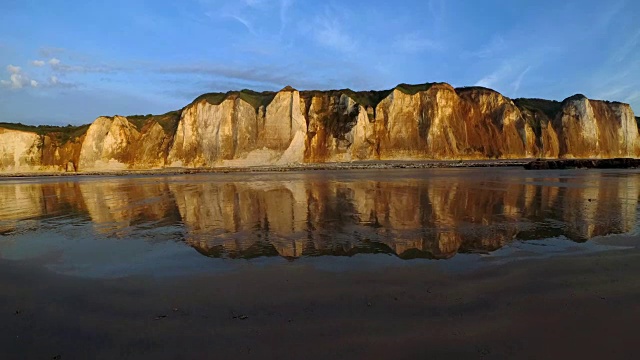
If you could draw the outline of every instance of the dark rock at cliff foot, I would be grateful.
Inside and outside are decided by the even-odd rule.
[[[525,169],[530,170],[564,169],[577,168],[617,169],[621,169],[636,168],[640,166],[640,159],[628,158],[615,158],[611,159],[570,159],[548,160],[539,159],[523,165]]]

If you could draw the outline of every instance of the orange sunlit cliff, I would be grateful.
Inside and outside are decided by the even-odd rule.
[[[98,117],[92,124],[79,127],[34,127],[0,122],[0,172],[75,171],[104,171],[134,169],[159,169],[169,167],[238,167],[369,160],[453,160],[547,158],[594,158],[637,157],[640,153],[637,120],[629,104],[586,99],[583,95],[575,95],[561,102],[537,99],[510,99],[493,90],[478,87],[454,88],[445,82],[419,85],[400,85],[391,90],[359,92],[349,90],[301,91],[288,87],[276,93],[243,91],[202,95],[184,108],[163,115]]]

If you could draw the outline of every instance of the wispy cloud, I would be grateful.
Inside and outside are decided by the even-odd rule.
[[[625,101],[629,103],[634,103],[640,101],[640,91],[635,91],[625,98]],[[640,114],[640,113],[638,114],[639,116]],[[640,112],[640,109],[639,110]]]
[[[640,47],[640,28],[633,33],[629,37],[612,55],[613,61],[620,63],[627,59],[629,56],[634,54]]]
[[[418,32],[409,33],[403,34],[397,37],[393,43],[392,46],[395,50],[406,53],[417,53],[429,50],[434,51],[439,51],[443,49],[441,44],[426,37]]]
[[[501,66],[491,73],[486,75],[475,83],[475,86],[489,87],[493,87],[498,84],[501,83],[512,74],[513,70],[512,65],[508,63],[504,63]]]
[[[263,5],[268,1],[264,0],[242,0],[239,2],[241,2],[250,7],[259,7]]]
[[[520,74],[516,79],[513,84],[513,96],[517,96],[517,94],[520,88],[520,86],[523,80],[525,75],[531,70],[531,66],[528,66],[525,70],[520,73]]]
[[[181,74],[206,75],[237,81],[241,80],[264,85],[272,88],[283,87],[290,84],[290,81],[297,77],[302,77],[302,73],[291,77],[291,72],[287,70],[287,67],[268,66],[254,67],[256,66],[235,67],[212,64],[195,64],[193,65],[188,65],[167,67],[163,67],[156,70],[158,73],[169,74]]]
[[[31,63],[32,65],[37,67],[41,67],[45,65],[45,61],[41,60],[35,60],[31,61]]]
[[[428,0],[428,7],[430,14],[432,18],[432,21],[435,26],[436,32],[440,29],[445,21],[446,8],[446,4],[445,0]]]
[[[204,1],[202,2],[205,9],[204,15],[214,21],[222,19],[234,20],[244,26],[251,35],[255,36],[266,37],[281,36],[289,21],[289,9],[294,5],[294,0],[240,0],[221,4]],[[280,19],[279,31],[274,28],[272,19]]]
[[[237,21],[238,22],[244,26],[252,35],[256,35],[257,34],[255,30],[251,21],[240,16],[231,14],[225,14],[224,17],[230,18]],[[208,12],[208,16],[211,16],[210,12],[209,14]]]
[[[48,58],[59,55],[60,54],[65,52],[65,48],[55,47],[42,47],[44,48],[40,48],[38,52],[40,57],[44,58]]]
[[[337,14],[333,14],[331,10],[328,7],[325,13],[326,14],[316,17],[314,24],[314,38],[322,46],[336,50],[347,54],[351,54],[357,51],[358,45],[355,39],[346,31],[342,22],[338,19]]]
[[[112,65],[96,64],[68,64],[64,63],[59,59],[53,58],[48,61],[50,65],[52,70],[58,73],[85,73],[83,74],[92,73],[110,73],[125,70],[125,68]]]
[[[615,2],[612,1],[599,3],[601,7],[602,5],[604,11],[598,11],[597,13],[598,15],[595,22],[592,27],[592,31],[604,31],[613,24],[615,19],[618,17],[620,12],[623,11],[627,1],[625,0],[619,0]]]
[[[477,50],[468,53],[468,55],[472,57],[483,58],[490,58],[495,56],[507,49],[506,43],[502,35],[497,34],[493,36],[489,42]]]
[[[285,29],[289,22],[288,15],[289,8],[293,5],[294,1],[295,0],[280,0],[280,23],[281,21],[280,30],[280,35],[282,35]]]

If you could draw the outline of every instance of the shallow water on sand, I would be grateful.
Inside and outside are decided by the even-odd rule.
[[[613,234],[636,234],[640,188],[640,172],[627,170],[591,170],[529,171],[513,168],[463,169],[316,171],[293,173],[202,174],[170,176],[128,176],[9,179],[0,180],[0,259],[34,261],[58,273],[95,277],[115,277],[139,274],[169,275],[207,271],[230,271],[242,264],[262,265],[276,262],[299,261],[330,270],[370,267],[443,259],[448,266],[463,266],[488,259],[503,261],[524,256],[543,256],[608,249],[588,239]]]

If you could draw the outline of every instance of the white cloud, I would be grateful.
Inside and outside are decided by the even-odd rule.
[[[58,80],[57,76],[51,76],[49,80],[50,84],[54,85],[58,84],[59,80]]]
[[[7,67],[7,71],[12,74],[19,74],[21,71],[21,67],[17,66],[16,66],[9,64]]]
[[[3,81],[3,84],[8,85],[12,88],[15,89],[19,89],[26,85],[28,81],[25,76],[20,73],[12,73],[9,81]]]
[[[45,61],[41,60],[33,60],[31,63],[32,65],[37,67],[41,67],[45,65]]]
[[[11,74],[10,75],[8,80],[0,80],[0,85],[14,89],[21,89],[27,87],[31,87],[36,88],[40,86],[40,84],[36,79],[31,79],[28,75],[23,72],[21,67],[9,64],[6,68],[7,72]]]
[[[50,65],[55,66],[59,65],[60,64],[60,60],[56,58],[52,58],[48,61]]]
[[[7,86],[13,89],[19,89],[30,84],[30,80],[27,76],[22,73],[21,67],[12,65],[11,64],[6,67],[7,71],[11,74],[9,80],[2,80],[1,83],[2,85]]]

